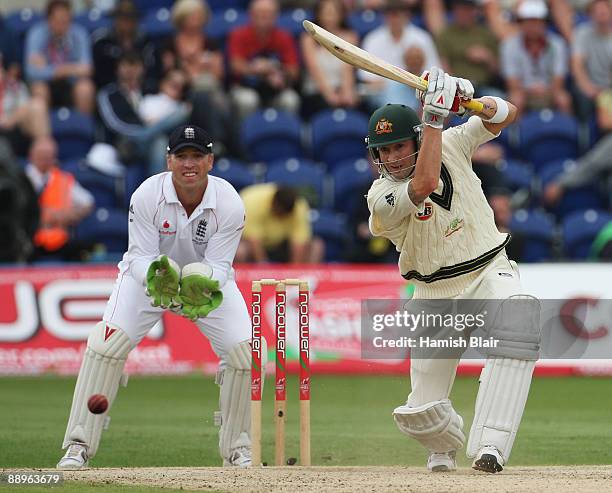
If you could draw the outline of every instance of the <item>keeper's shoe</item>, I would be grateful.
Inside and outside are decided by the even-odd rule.
[[[428,459],[427,467],[430,472],[448,472],[456,470],[456,451],[449,451],[451,452],[441,453],[431,452]]]
[[[490,446],[485,446],[480,449],[473,462],[472,467],[473,469],[489,473],[495,473],[503,471],[504,462],[503,458],[497,448]]]
[[[89,458],[87,447],[85,444],[78,442],[72,442],[69,446],[64,456],[61,458],[56,467],[59,469],[82,469],[87,467]]]
[[[232,450],[229,458],[223,460],[223,467],[235,467],[246,468],[252,466],[252,460],[251,451],[250,447],[244,446],[239,446]]]

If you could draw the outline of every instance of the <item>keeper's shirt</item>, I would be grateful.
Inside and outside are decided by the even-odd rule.
[[[127,271],[139,282],[144,283],[147,270],[151,262],[163,253],[182,267],[190,263],[201,262],[208,264],[213,269],[212,278],[219,281],[221,288],[228,279],[234,279],[233,261],[244,228],[245,214],[242,200],[232,185],[223,179],[209,175],[207,187],[201,202],[189,217],[178,198],[170,172],[164,172],[153,176],[144,181],[132,195],[129,208],[129,247],[118,267],[122,273]]]
[[[482,190],[480,180],[472,169],[471,157],[478,146],[496,137],[485,128],[480,118],[472,115],[466,123],[442,132],[442,163],[438,188],[418,205],[413,204],[408,195],[408,181],[396,182],[383,177],[374,181],[367,195],[367,200],[370,213],[369,224],[372,235],[387,237],[400,253],[399,266],[401,276],[415,283],[415,297],[444,298],[458,295],[477,275],[479,270],[487,264],[504,249],[510,239],[510,235],[500,233],[495,225],[493,213]]]

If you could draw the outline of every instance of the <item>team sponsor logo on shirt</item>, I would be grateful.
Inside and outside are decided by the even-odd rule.
[[[162,222],[162,226],[160,230],[159,228],[159,234],[165,236],[175,235],[176,233],[176,228],[173,228],[170,222],[166,219]]]
[[[427,220],[432,217],[432,216],[434,212],[433,204],[430,202],[425,202],[424,206],[424,210],[421,212],[416,212],[415,215],[416,219],[423,221]]]
[[[393,124],[386,118],[381,118],[377,123],[375,129],[375,133],[379,135],[393,132]]]
[[[386,202],[392,207],[396,206],[395,205],[395,195],[393,192],[388,194],[385,197]]]
[[[450,236],[457,231],[458,231],[463,228],[464,224],[464,219],[454,218],[446,229],[444,234],[445,238]]]

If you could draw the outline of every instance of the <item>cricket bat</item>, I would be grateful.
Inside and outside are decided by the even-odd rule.
[[[350,43],[322,28],[316,24],[304,19],[303,24],[304,29],[322,46],[336,57],[353,66],[397,82],[405,84],[411,87],[422,91],[426,89],[428,84],[426,80],[401,68],[394,65]],[[473,100],[461,100],[460,104],[464,107],[476,113],[482,112],[484,106],[481,102]]]

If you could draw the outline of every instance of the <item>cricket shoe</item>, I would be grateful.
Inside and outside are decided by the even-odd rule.
[[[89,458],[86,444],[78,442],[72,442],[69,446],[64,456],[61,458],[56,467],[59,469],[82,469],[87,467]]]
[[[504,461],[498,449],[492,446],[485,446],[480,449],[472,465],[473,469],[490,473],[494,473],[501,472],[503,469]]]
[[[223,467],[235,467],[246,468],[252,466],[252,460],[251,451],[250,447],[245,446],[241,446],[232,450],[229,458],[223,460]]]
[[[448,472],[456,470],[456,451],[453,451],[442,453],[431,452],[428,459],[427,467],[430,472]]]

